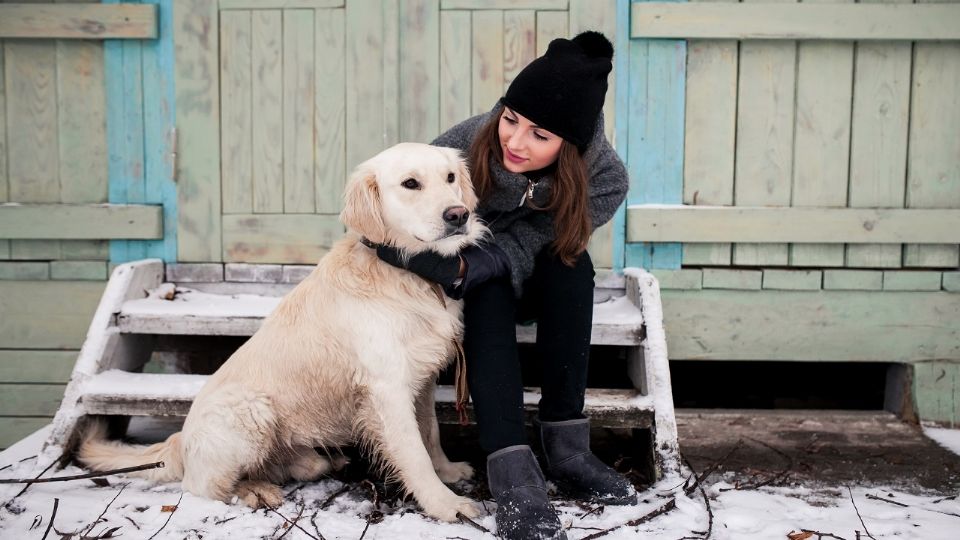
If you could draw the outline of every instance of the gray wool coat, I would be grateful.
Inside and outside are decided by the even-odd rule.
[[[491,165],[495,190],[477,209],[478,213],[487,223],[498,246],[505,252],[511,263],[511,280],[517,298],[521,295],[523,283],[533,273],[535,256],[545,247],[552,243],[555,237],[553,217],[550,213],[518,205],[528,185],[528,179],[525,175],[510,172],[494,161]],[[626,168],[604,135],[602,115],[595,129],[593,137],[583,154],[590,178],[588,193],[591,222],[594,229],[609,221],[626,196],[629,182]],[[432,144],[467,151],[477,133],[498,107],[492,111],[469,118],[440,135]],[[547,204],[554,181],[552,174],[546,174],[536,185],[532,199],[536,206],[542,207]]]

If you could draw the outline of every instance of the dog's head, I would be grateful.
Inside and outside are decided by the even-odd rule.
[[[445,254],[455,253],[468,244],[476,242],[486,229],[479,221],[474,212],[477,202],[466,164],[457,150],[416,143],[402,143],[387,149],[357,166],[346,185],[344,207],[340,215],[341,220],[347,227],[375,243],[389,243],[413,253],[430,249]]]

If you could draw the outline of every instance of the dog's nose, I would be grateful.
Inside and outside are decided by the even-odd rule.
[[[447,208],[443,213],[443,219],[448,225],[459,227],[465,224],[469,216],[469,212],[467,208],[462,206],[453,206]]]

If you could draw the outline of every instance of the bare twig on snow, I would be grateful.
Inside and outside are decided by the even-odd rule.
[[[115,496],[107,504],[101,513],[87,528],[83,529],[79,536],[83,537],[90,533],[96,525],[100,523],[100,521],[106,513],[111,505],[115,502],[120,495],[129,484],[123,484]]]
[[[634,527],[649,521],[676,508],[676,498],[672,498],[664,504],[656,509],[641,517],[623,524],[597,532],[582,538],[581,540],[590,540],[604,536],[624,526],[630,527]]]
[[[164,462],[156,462],[137,466],[117,469],[106,471],[67,476],[47,478],[39,478],[39,476],[33,479],[0,479],[0,484],[7,484],[26,483],[28,486],[32,484],[65,481],[93,478],[117,474],[165,467]],[[44,472],[50,468],[49,466]]]
[[[884,502],[895,505],[901,507],[909,507],[909,505],[874,495],[868,493],[865,496],[866,498],[879,501]]]
[[[712,533],[712,527],[714,518],[708,496],[706,494],[701,481],[707,476],[698,476],[692,465],[686,457],[681,452],[681,457],[687,466],[691,471],[693,475],[697,479],[694,485],[700,492],[702,496],[708,516],[708,530],[703,534],[702,539],[705,540],[709,539]]]
[[[54,522],[57,512],[59,504],[59,498],[54,498],[54,502],[52,512],[49,520],[48,525],[41,540],[46,540],[48,534],[53,527]]]
[[[459,512],[455,515],[462,523],[466,523],[477,529],[488,534],[492,532],[481,525],[468,517]]]
[[[172,518],[173,515],[179,507],[183,496],[183,492],[181,492],[180,496],[177,503],[169,514],[167,519],[161,527],[161,528],[157,530],[154,534],[150,536],[147,540],[152,540],[165,528]]]
[[[851,502],[853,505],[857,515],[864,529],[865,534],[872,540],[876,540],[872,535],[867,528],[859,511],[853,497],[852,493],[852,489],[848,486],[847,487]]]

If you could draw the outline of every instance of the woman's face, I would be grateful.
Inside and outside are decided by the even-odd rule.
[[[541,169],[550,165],[557,159],[563,140],[562,138],[536,125],[526,118],[510,109],[505,107],[500,117],[498,131],[504,166],[509,172],[520,173]]]

